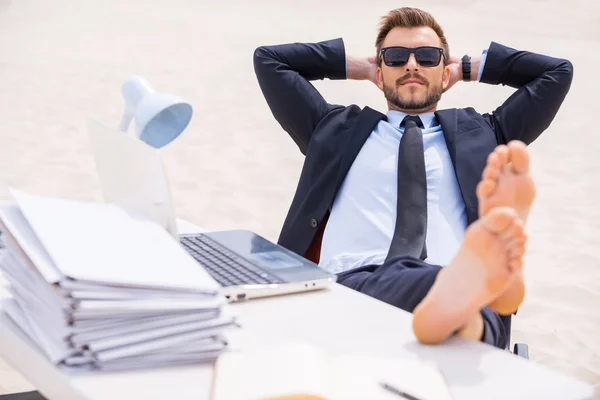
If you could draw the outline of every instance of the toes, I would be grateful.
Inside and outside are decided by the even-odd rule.
[[[522,231],[519,235],[519,229],[517,229],[517,235],[508,241],[508,261],[509,269],[513,272],[520,272],[523,267],[523,257],[526,251],[526,243],[527,239],[526,235]],[[509,230],[513,230],[513,226],[507,229]]]
[[[522,221],[516,220],[513,224],[504,231],[503,230],[503,235],[507,240],[513,241],[524,240],[525,236],[524,229],[524,225]]]
[[[517,246],[525,248],[527,241],[527,235],[524,233],[519,236],[515,237],[511,239],[511,246],[516,248]]]
[[[503,162],[503,158],[500,154],[500,152],[494,151],[488,155],[486,166],[495,168],[499,170],[500,169],[506,164],[506,161]]]
[[[490,180],[497,181],[499,176],[500,171],[496,168],[491,166],[487,166],[484,170],[482,176],[482,180]]]
[[[509,258],[521,258],[524,256],[525,252],[525,241],[523,240],[524,241],[510,242],[509,245]]]
[[[514,209],[507,207],[498,207],[489,211],[483,218],[485,226],[493,233],[500,234],[506,231],[518,222],[518,217],[516,212]]]
[[[513,172],[520,174],[526,174],[529,170],[529,153],[526,146],[523,142],[519,141],[511,141],[508,145],[510,159]]]
[[[498,165],[501,166],[506,165],[509,161],[509,150],[508,146],[504,145],[500,145],[495,148],[493,153],[496,154],[500,164]]]
[[[523,261],[522,257],[518,257],[509,260],[508,265],[509,269],[514,273],[517,273],[523,270]]]
[[[490,196],[493,192],[496,187],[496,181],[488,179],[484,180],[483,180],[477,185],[476,190],[477,197],[480,199],[486,198]]]
[[[517,219],[505,229],[500,234],[502,238],[507,244],[508,253],[510,258],[515,258],[524,256],[525,251],[525,246],[527,239],[526,233],[524,231],[524,225],[522,221]]]
[[[505,145],[500,145],[495,148],[493,152],[489,154],[487,160],[486,164],[486,168],[484,169],[483,178],[493,179],[496,180],[501,172],[503,171],[509,160],[509,148]]]

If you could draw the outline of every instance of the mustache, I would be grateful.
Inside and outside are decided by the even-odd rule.
[[[424,85],[429,86],[429,81],[424,77],[417,73],[410,73],[410,72],[396,80],[396,86],[398,87],[408,80],[411,79],[417,80],[424,84]]]

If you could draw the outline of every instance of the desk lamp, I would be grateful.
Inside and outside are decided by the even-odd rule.
[[[169,94],[156,92],[144,78],[139,76],[130,76],[123,84],[121,89],[125,102],[125,110],[120,123],[119,130],[127,133],[132,120],[134,120],[134,129],[136,137],[155,148],[160,148],[168,144],[181,134],[191,120],[192,112],[192,106],[179,97]]]

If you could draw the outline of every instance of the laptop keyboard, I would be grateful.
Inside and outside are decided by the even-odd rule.
[[[222,287],[241,285],[260,284],[280,284],[285,282],[279,278],[270,274],[248,262],[234,253],[228,250],[217,243],[203,236],[185,236],[180,238],[181,243],[188,252],[193,257],[201,264]]]

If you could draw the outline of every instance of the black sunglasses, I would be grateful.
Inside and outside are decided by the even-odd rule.
[[[384,64],[390,67],[403,67],[408,61],[411,54],[414,54],[417,63],[423,67],[434,67],[438,66],[443,56],[445,61],[444,49],[438,47],[426,46],[414,48],[410,48],[397,46],[382,48],[381,50],[381,54]]]

